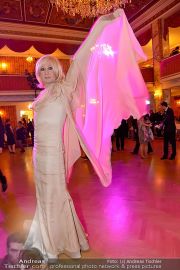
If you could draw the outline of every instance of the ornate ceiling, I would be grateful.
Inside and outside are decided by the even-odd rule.
[[[88,30],[91,26],[93,22],[93,19],[82,19],[79,17],[70,17],[64,14],[60,11],[57,12],[56,8],[51,6],[50,2],[47,0],[0,0],[0,20],[3,21],[22,23],[47,26],[60,27],[74,29]],[[132,0],[131,4],[126,5],[125,10],[127,17],[132,21],[138,16],[160,0]]]
[[[17,52],[27,51],[32,46],[38,51],[44,54],[51,53],[57,49],[61,50],[64,54],[72,55],[86,37],[89,29],[93,23],[93,19],[83,19],[79,17],[71,17],[62,13],[50,4],[49,0],[0,0],[0,48],[3,48],[6,44],[10,50]],[[147,44],[151,38],[151,22],[156,19],[161,17],[165,14],[167,18],[166,20],[164,16],[164,29],[168,30],[168,27],[179,27],[179,18],[180,4],[179,0],[132,0],[131,3],[126,5],[125,12],[140,43],[143,46]]]

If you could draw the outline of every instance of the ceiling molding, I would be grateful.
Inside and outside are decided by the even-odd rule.
[[[175,73],[177,74],[169,75],[171,76],[162,77],[160,81],[161,83],[162,89],[166,89],[174,87],[179,87],[180,85],[180,73]]]
[[[179,0],[169,0],[163,1],[165,0],[160,0],[132,22],[131,25],[132,28],[136,35],[139,35],[151,27],[152,22],[160,18],[165,18],[170,16],[171,15],[180,8],[180,4]]]
[[[87,37],[88,33],[86,30],[80,30],[70,29],[58,27],[54,27],[38,25],[26,24],[12,22],[0,21],[0,38],[6,38],[22,40],[30,40],[61,43],[74,44],[78,45],[82,43],[83,40]],[[159,18],[165,18],[173,14],[180,6],[179,0],[160,0],[152,6],[132,22],[131,25],[133,29],[137,36],[141,34],[145,31],[150,28],[153,21]]]
[[[30,101],[34,101],[35,97],[35,91],[31,90],[30,91],[24,90],[25,91],[21,90],[23,91],[0,91],[0,101],[3,102],[7,102],[5,101],[10,102],[25,101],[29,102]],[[39,93],[38,91],[37,94]]]
[[[13,96],[9,96],[11,95],[7,96],[8,95],[1,96],[0,94],[0,101],[3,102],[30,102],[34,101],[34,97],[33,95],[29,95],[21,96],[22,95],[18,96],[19,95]]]
[[[19,90],[5,91],[1,90],[3,91],[0,91],[0,96],[4,96],[5,95],[10,96],[14,96],[18,95],[19,96],[34,95],[35,91],[35,90]],[[36,90],[36,92],[38,92],[39,94],[40,90]]]
[[[24,24],[5,22],[1,22],[0,25],[0,37],[8,39],[8,38],[13,39],[24,40],[32,40],[41,41],[61,43],[61,42],[69,44],[81,44],[83,40],[84,40],[88,33],[86,31],[82,31],[69,29],[57,28],[41,26]]]
[[[33,101],[34,101],[35,97],[35,91],[33,90],[21,90],[19,91],[0,91],[0,102],[23,102],[28,101],[26,102]],[[38,90],[37,89],[36,94],[39,94],[40,91]]]

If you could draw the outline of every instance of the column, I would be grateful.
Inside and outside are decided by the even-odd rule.
[[[163,57],[163,40],[162,25],[162,21],[160,18],[152,23],[152,41],[153,57],[154,75],[154,90],[155,108],[157,112],[159,105],[159,104],[162,98],[162,89],[160,79],[160,62]]]
[[[168,57],[170,53],[169,40],[169,32],[166,28],[166,34],[165,38],[163,34],[164,32],[164,20],[160,19],[158,19],[152,23],[152,41],[153,55],[154,75],[154,98],[155,106],[156,110],[158,110],[159,104],[162,100],[167,100],[168,104],[172,103],[171,102],[171,93],[170,89],[165,89],[163,92],[160,78],[160,62],[163,58]],[[167,91],[165,90],[168,90],[168,98],[167,95]]]
[[[170,53],[169,38],[169,28],[168,31],[167,31],[165,39],[164,40],[164,36],[162,36],[163,48],[163,56],[164,58],[169,57]]]
[[[163,100],[166,101],[170,106],[171,102],[171,89],[163,89]]]

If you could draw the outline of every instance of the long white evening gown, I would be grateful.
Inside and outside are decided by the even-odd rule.
[[[123,10],[119,9],[112,14],[105,15],[99,18],[91,30],[87,38],[74,56],[73,61],[63,84],[59,84],[59,89],[63,94],[50,99],[45,98],[46,102],[36,106],[35,111],[35,135],[34,160],[37,202],[37,209],[25,247],[36,247],[49,257],[54,257],[61,253],[65,253],[72,257],[80,258],[80,250],[88,250],[88,243],[85,234],[76,214],[72,200],[66,188],[65,177],[65,168],[67,179],[72,166],[79,156],[79,142],[92,164],[102,184],[107,187],[111,182],[112,175],[111,166],[111,135],[114,129],[118,127],[123,117],[127,118],[131,115],[137,119],[146,113],[146,101],[148,97],[148,93],[136,60],[144,58],[144,54],[128,22]],[[73,118],[73,114],[79,105],[84,108],[86,113],[85,124],[81,129],[79,120]],[[65,123],[65,137],[62,136],[64,121]],[[39,100],[48,94],[46,89]],[[63,154],[63,144],[66,150]],[[82,109],[82,117],[84,113]]]
[[[88,250],[89,246],[82,226],[78,218],[71,198],[67,190],[65,178],[65,173],[63,145],[62,138],[63,128],[66,117],[66,112],[61,95],[46,102],[35,111],[34,122],[35,120],[35,140],[33,154],[35,177],[37,204],[35,216],[33,220],[27,240],[25,244],[25,248],[34,247],[38,248],[43,254],[49,258],[56,258],[59,254],[64,253],[73,258],[80,258],[80,250]],[[48,95],[47,90],[44,90],[44,95]]]

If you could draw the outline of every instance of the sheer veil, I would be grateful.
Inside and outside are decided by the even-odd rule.
[[[76,111],[76,123],[84,137],[89,148],[100,164],[106,176],[106,183],[103,182],[103,185],[108,186],[111,182],[112,175],[111,164],[111,137],[113,130],[119,126],[122,119],[126,119],[131,115],[135,118],[139,119],[143,114],[147,113],[146,102],[148,98],[148,92],[140,71],[137,61],[147,59],[128,22],[123,9],[118,9],[114,13],[102,16],[98,19],[92,28],[88,36],[79,49],[73,57],[73,63],[70,68],[66,78],[66,83],[73,81],[73,90],[70,94],[75,97],[72,100],[72,106]]]

